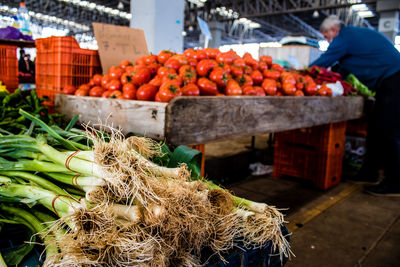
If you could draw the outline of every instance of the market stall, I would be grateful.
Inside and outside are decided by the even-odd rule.
[[[80,114],[79,121],[83,123],[97,123],[99,120],[105,124],[120,127],[123,133],[135,132],[175,145],[188,145],[201,144],[213,141],[267,133],[284,131],[355,119],[362,117],[364,101],[362,97],[335,97],[331,98],[323,97],[263,97],[245,96],[223,97],[179,97],[168,103],[161,103],[142,101],[127,101],[115,99],[70,96],[60,94],[55,97],[56,110],[70,118],[75,114]]]

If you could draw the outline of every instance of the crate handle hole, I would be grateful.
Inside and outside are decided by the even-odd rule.
[[[332,181],[337,181],[335,180],[337,179],[335,175],[333,178],[332,176]]]
[[[339,148],[340,146],[337,142],[335,145],[335,148]]]

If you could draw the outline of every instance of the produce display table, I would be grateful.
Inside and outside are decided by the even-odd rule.
[[[179,97],[168,103],[149,102],[62,95],[56,95],[55,102],[56,111],[65,114],[67,118],[71,118],[75,114],[80,114],[80,122],[87,123],[96,123],[100,121],[104,124],[122,128],[123,133],[134,132],[175,145],[196,145],[214,141],[274,132],[288,131],[289,136],[293,136],[293,141],[287,142],[280,142],[275,144],[274,170],[275,177],[289,175],[312,180],[317,187],[325,190],[339,183],[342,171],[341,167],[344,148],[345,130],[346,124],[342,122],[359,118],[363,116],[364,102],[362,97],[253,97],[249,96],[227,97]],[[325,136],[318,144],[303,142],[296,139],[299,133],[291,130],[308,127],[312,129],[319,125],[325,125],[316,132],[308,133],[301,138],[306,140]],[[202,175],[204,175],[204,146],[198,146],[203,153],[202,166]],[[299,162],[298,158],[307,160]]]
[[[96,123],[100,121],[104,124],[122,128],[123,133],[134,132],[175,145],[189,145],[202,144],[213,141],[231,139],[239,137],[289,130],[355,119],[362,117],[363,113],[364,102],[362,97],[254,97],[250,96],[214,97],[179,97],[168,103],[123,100],[88,97],[79,97],[59,94],[55,99],[55,109],[69,118],[76,114],[80,114],[79,122],[88,123]]]

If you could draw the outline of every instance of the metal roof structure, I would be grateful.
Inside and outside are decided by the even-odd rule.
[[[377,28],[379,15],[376,11],[376,0],[362,1],[372,13],[372,17],[362,17],[350,7],[361,2],[356,0],[229,0],[185,0],[185,14],[184,33],[185,47],[199,46],[200,29],[197,22],[197,16],[208,22],[215,21],[221,22],[225,30],[222,36],[222,44],[276,41],[287,35],[300,35],[318,39],[324,39],[319,32],[319,27],[323,19],[329,15],[336,14],[349,25]],[[91,22],[101,22],[119,25],[129,25],[130,17],[130,0],[118,0],[114,1],[98,0],[81,1],[77,0],[25,0],[27,8],[33,15],[31,20],[43,26],[54,25],[63,28],[68,28],[71,35],[82,33],[91,33]],[[20,1],[16,0],[3,0],[1,5],[10,7],[8,9],[0,8],[0,15],[14,15]]]

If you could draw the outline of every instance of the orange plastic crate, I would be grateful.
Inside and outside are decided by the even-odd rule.
[[[0,80],[6,87],[12,91],[17,88],[18,88],[19,84],[18,77],[18,67],[17,50],[17,46],[7,45],[0,45]]]
[[[299,130],[294,130],[275,134],[274,163],[274,177],[278,178],[285,175],[311,180],[317,187],[325,190],[339,183],[341,179],[346,125],[346,121]]]
[[[55,50],[60,50],[64,48],[80,48],[78,43],[74,37],[66,36],[61,37],[57,37],[53,37],[36,39],[35,41],[35,45],[38,51]]]
[[[36,68],[36,89],[39,96],[42,97],[47,96],[51,101],[44,103],[52,106],[54,103],[54,96],[61,91],[64,86],[68,85],[72,85],[76,87],[88,82],[93,75],[97,73],[101,73],[101,68],[99,56],[96,50],[81,49],[76,41],[73,37],[50,37],[36,40],[37,49]]]

